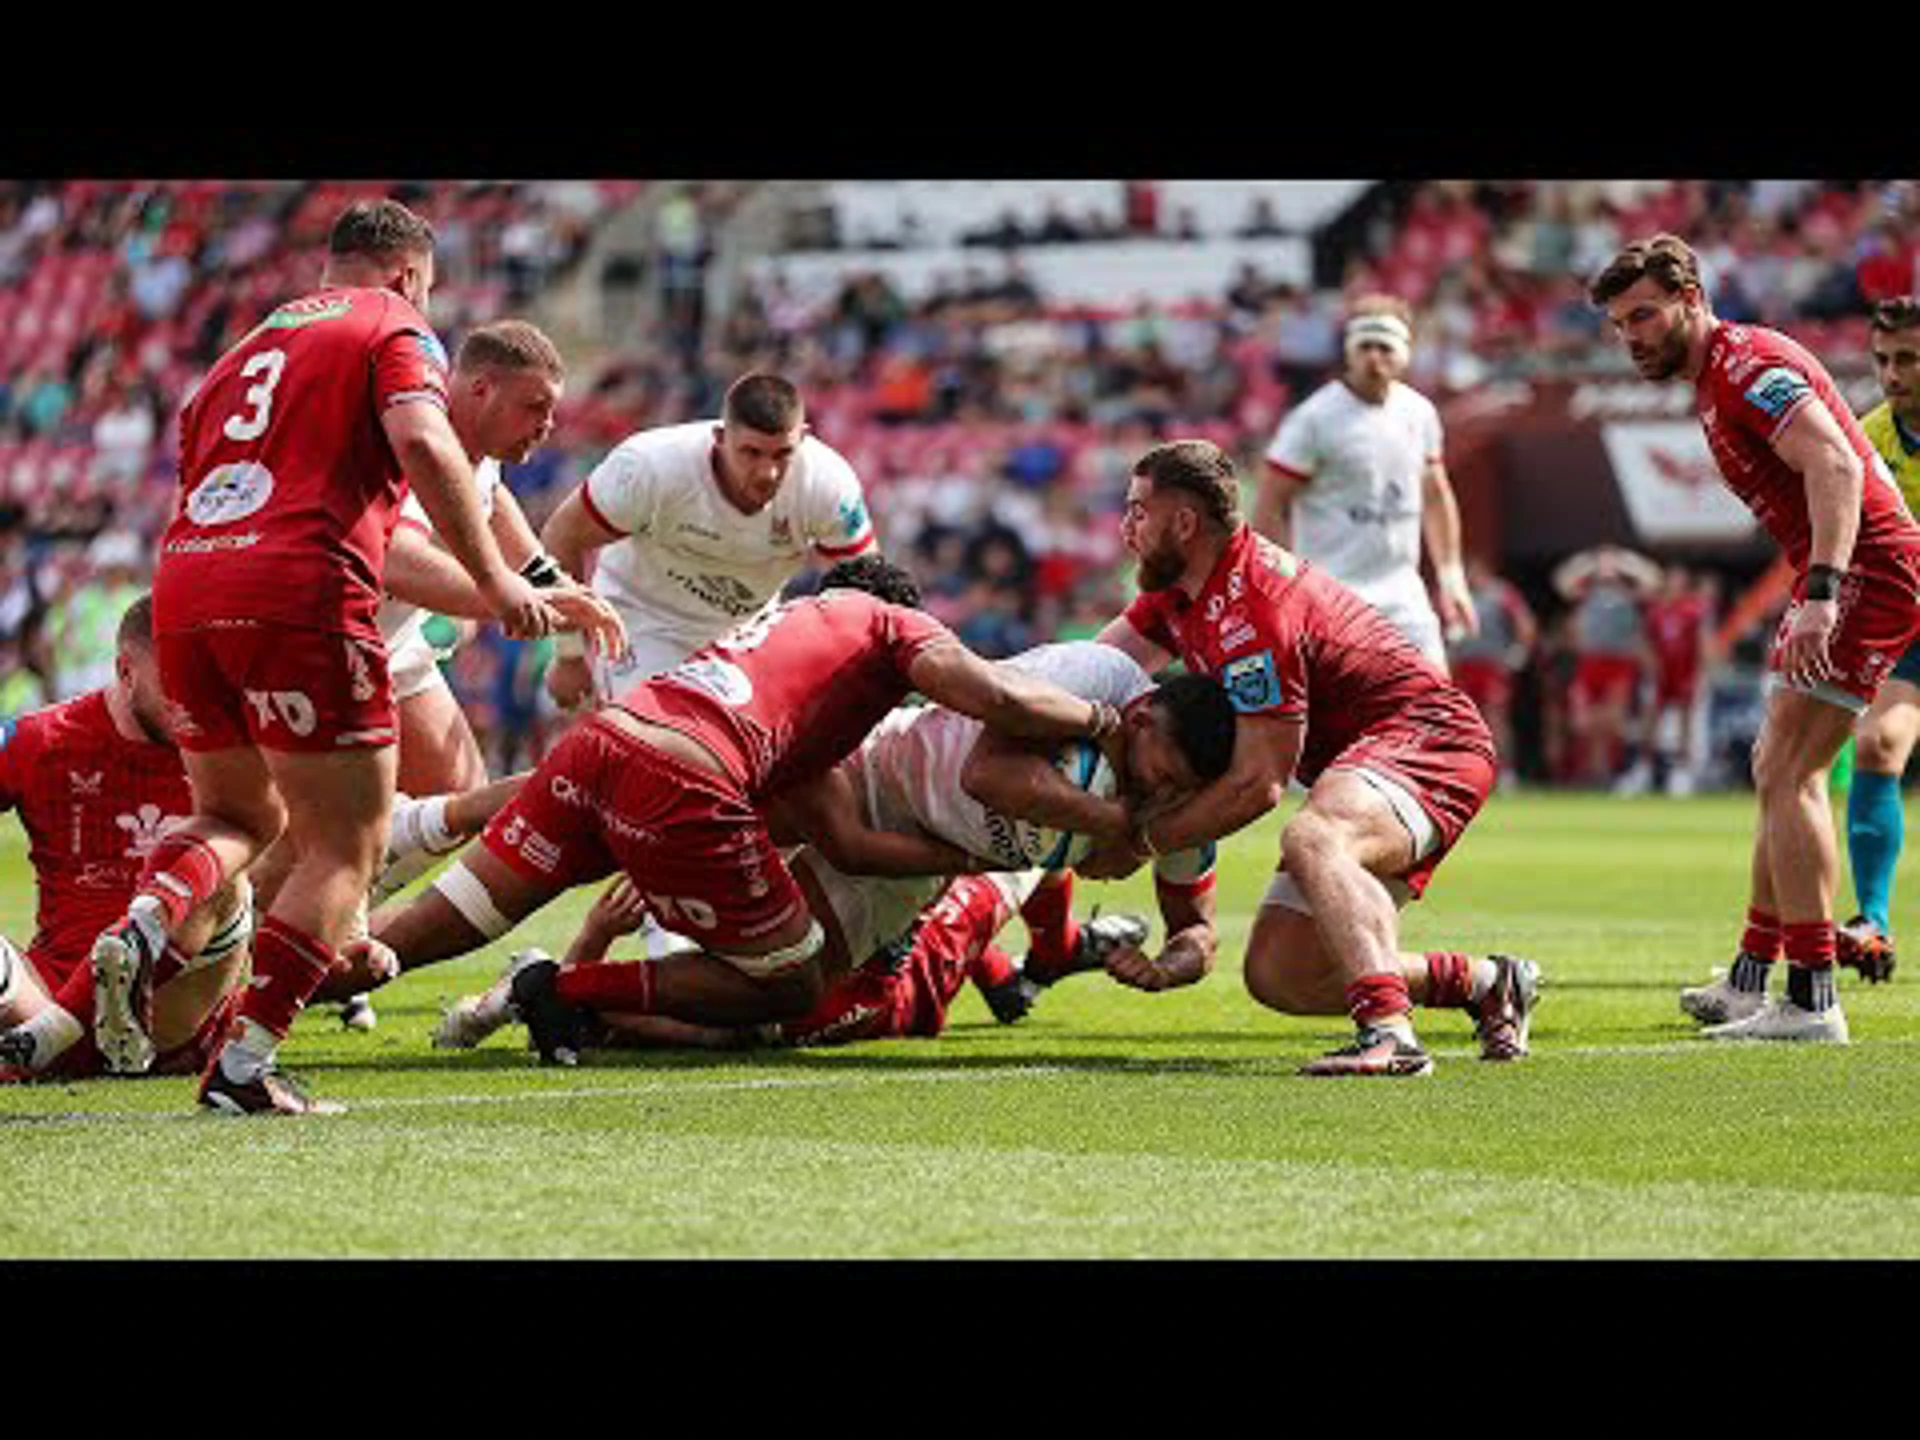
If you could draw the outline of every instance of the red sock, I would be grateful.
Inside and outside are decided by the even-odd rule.
[[[1785,955],[1790,964],[1810,968],[1831,968],[1836,962],[1836,945],[1835,928],[1831,920],[1787,923],[1782,928]]]
[[[969,977],[974,983],[984,986],[1004,984],[1013,978],[1016,972],[1012,961],[1005,951],[994,945],[988,943],[969,965]]]
[[[329,946],[270,915],[258,924],[252,940],[253,982],[246,991],[240,1009],[240,1017],[258,1024],[279,1039],[285,1039],[294,1021],[333,965],[335,953]]]
[[[566,1003],[598,1010],[640,1014],[652,1013],[655,963],[650,961],[607,961],[599,963],[561,966],[555,977],[555,994]]]
[[[196,906],[208,899],[219,889],[224,877],[218,857],[206,842],[193,835],[176,832],[162,838],[149,855],[136,894],[153,897],[164,909],[169,931],[177,929]]]
[[[1406,1016],[1413,1007],[1404,975],[1397,972],[1366,975],[1347,984],[1345,994],[1348,1010],[1356,1025],[1362,1027]]]
[[[1783,931],[1779,918],[1750,905],[1739,947],[1741,952],[1764,961],[1775,961],[1782,953]]]
[[[1080,927],[1071,912],[1073,884],[1072,871],[1061,872],[1058,882],[1043,879],[1021,907],[1021,915],[1030,932],[1029,967],[1041,975],[1065,973],[1071,965]]]
[[[1429,1008],[1463,1008],[1471,1003],[1471,960],[1466,954],[1455,952],[1426,952],[1423,957],[1428,966],[1428,982],[1426,1004]]]

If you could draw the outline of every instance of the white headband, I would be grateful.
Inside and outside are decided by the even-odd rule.
[[[1390,314],[1362,315],[1349,321],[1345,329],[1345,347],[1350,356],[1356,346],[1364,342],[1384,344],[1403,361],[1410,357],[1411,333],[1405,322]]]

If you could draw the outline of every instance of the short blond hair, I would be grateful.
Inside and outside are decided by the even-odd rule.
[[[565,366],[558,349],[540,328],[528,321],[509,319],[494,322],[474,328],[461,341],[455,358],[455,370],[462,371],[483,368],[517,371],[536,370],[557,383],[565,379]]]

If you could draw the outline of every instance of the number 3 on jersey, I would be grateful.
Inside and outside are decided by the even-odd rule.
[[[245,391],[244,400],[250,408],[247,413],[237,413],[229,417],[223,427],[223,433],[230,439],[243,442],[256,439],[265,432],[270,422],[274,391],[281,377],[286,359],[285,351],[276,349],[262,351],[249,358],[240,368],[242,377],[264,377]]]

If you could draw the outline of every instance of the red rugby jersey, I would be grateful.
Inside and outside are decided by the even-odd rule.
[[[1804,406],[1819,403],[1833,416],[1863,466],[1864,482],[1858,536],[1849,568],[1897,576],[1909,583],[1920,560],[1920,532],[1891,474],[1819,360],[1785,334],[1763,327],[1721,322],[1711,332],[1705,364],[1696,381],[1696,406],[1710,450],[1726,484],[1751,510],[1799,572],[1808,566],[1811,532],[1804,479],[1773,450],[1770,442]]]
[[[906,667],[929,644],[951,636],[948,628],[921,611],[885,603],[862,591],[838,588],[780,605],[627,692],[616,702],[639,717],[689,733],[714,751],[753,797],[823,774],[851,754],[875,725],[913,690]]]
[[[1310,784],[1339,753],[1363,735],[1384,728],[1425,727],[1454,745],[1494,754],[1490,734],[1471,700],[1373,607],[1317,567],[1301,560],[1242,523],[1196,598],[1177,587],[1138,595],[1124,616],[1143,637],[1178,656],[1190,670],[1219,678],[1239,712],[1303,721],[1307,728],[1296,774]]]
[[[86,962],[94,938],[123,916],[151,850],[163,835],[193,815],[192,794],[179,751],[172,745],[124,738],[114,726],[103,691],[94,691],[0,725],[0,808],[16,809],[30,842],[29,856],[37,881],[37,930],[29,954],[46,982],[56,990],[76,966]]]
[[[317,291],[280,307],[215,363],[182,413],[180,429],[180,498],[172,521],[162,538],[154,585],[155,626],[161,634],[237,620],[261,620],[375,640],[387,545],[408,489],[403,473],[380,423],[388,406],[419,401],[446,406],[448,358],[424,318],[401,295],[384,289],[341,287]]]

